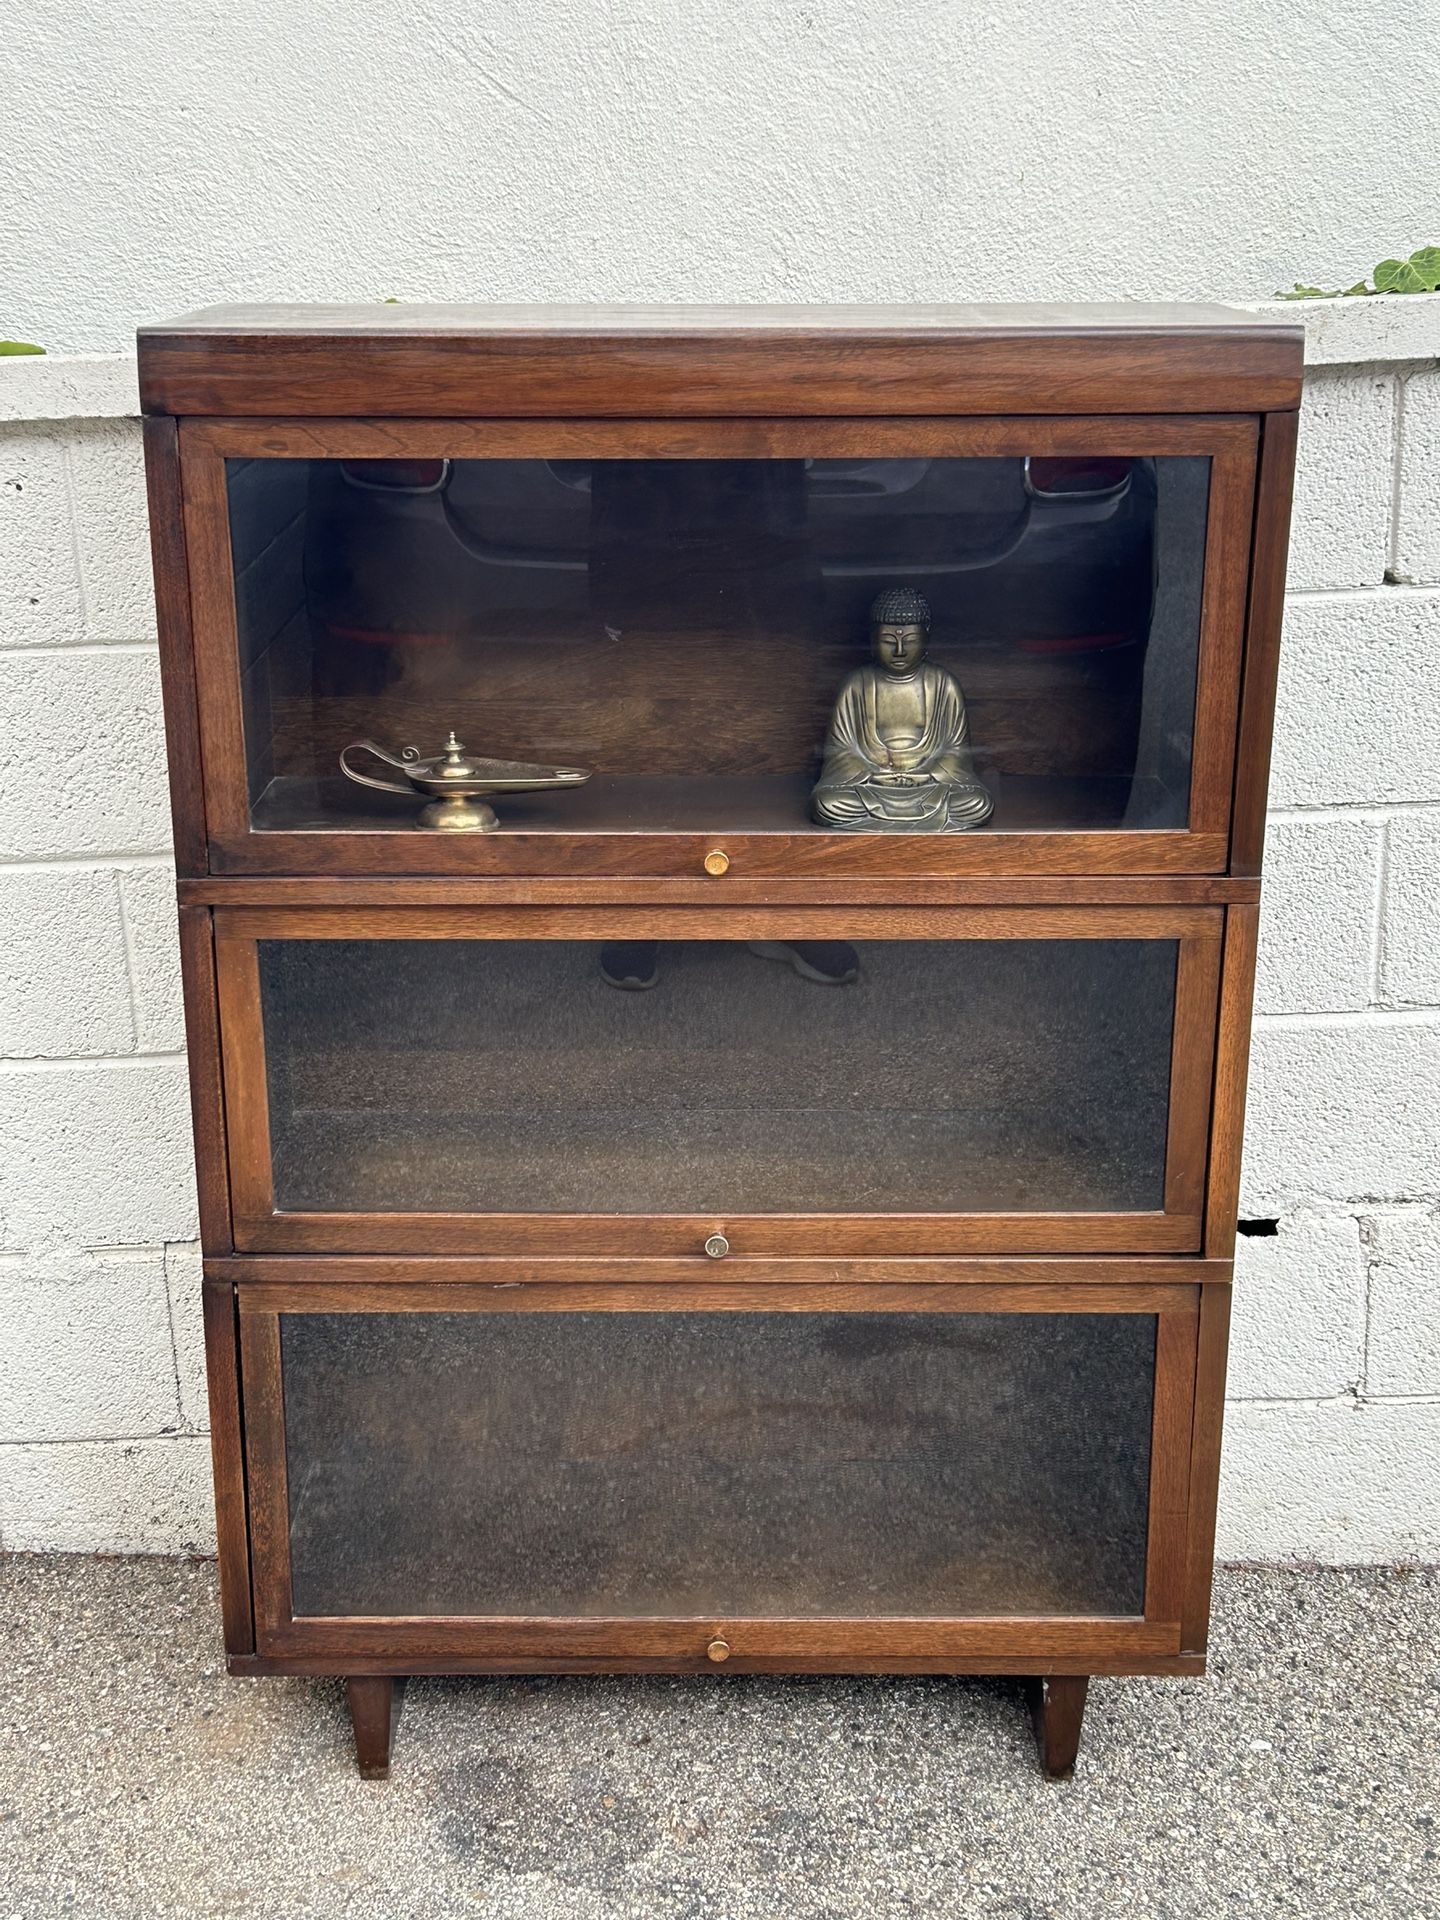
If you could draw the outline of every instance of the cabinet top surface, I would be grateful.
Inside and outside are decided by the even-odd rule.
[[[918,338],[1013,335],[1215,333],[1279,339],[1299,346],[1304,335],[1300,326],[1213,303],[1113,303],[817,305],[309,304],[217,305],[139,328],[140,342],[181,337],[284,335],[397,337],[490,336],[635,337],[796,335]]]
[[[1303,355],[1301,327],[1217,305],[574,306],[377,304],[215,307],[139,329],[141,407],[149,414],[270,417],[501,418],[660,418],[1065,415],[1252,413],[1298,406]]]

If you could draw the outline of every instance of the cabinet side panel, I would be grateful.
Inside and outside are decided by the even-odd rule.
[[[148,418],[143,423],[147,489],[175,856],[178,874],[189,877],[206,873],[207,839],[193,661],[187,554],[182,505],[177,424],[172,419]]]
[[[1226,910],[1204,1250],[1208,1259],[1229,1259],[1234,1253],[1239,1196],[1259,908],[1250,904]],[[1231,1289],[1228,1283],[1212,1282],[1202,1286],[1191,1451],[1188,1540],[1182,1619],[1182,1650],[1203,1655],[1207,1641],[1220,1469]]]
[[[1191,1451],[1188,1538],[1180,1641],[1183,1652],[1203,1655],[1207,1646],[1219,1485],[1231,1291],[1229,1284],[1206,1284],[1201,1296]]]
[[[231,1251],[233,1246],[230,1203],[225,1107],[221,1065],[216,982],[211,913],[205,908],[187,906],[179,908],[179,931],[196,1174],[202,1247],[207,1256]]]
[[[1203,1252],[1210,1258],[1230,1259],[1234,1251],[1240,1184],[1259,915],[1259,906],[1238,906],[1226,910],[1217,1039],[1207,1201],[1205,1215]]]
[[[223,1630],[228,1655],[254,1653],[254,1639],[235,1293],[230,1281],[207,1274],[203,1282],[203,1308]]]
[[[1298,412],[1266,414],[1263,421],[1252,555],[1231,837],[1231,872],[1246,874],[1259,873],[1262,853],[1294,478]]]

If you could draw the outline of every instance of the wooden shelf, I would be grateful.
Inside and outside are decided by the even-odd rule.
[[[566,793],[499,796],[495,802],[504,831],[545,834],[779,833],[821,837],[828,833],[809,819],[810,778],[804,775],[718,776],[629,776],[597,774],[585,786]],[[1011,832],[1149,831],[1184,828],[1184,802],[1156,781],[1000,776],[981,771],[996,803],[992,819],[972,837]],[[252,826],[257,833],[413,833],[423,796],[390,798],[336,776],[332,779],[289,776],[273,779],[252,806]]]
[[[1070,1113],[1064,1135],[1038,1140],[1010,1113],[977,1110],[962,1114],[883,1110],[847,1114],[814,1110],[747,1111],[691,1109],[449,1115],[443,1123],[398,1111],[303,1113],[275,1129],[277,1204],[282,1211],[395,1212],[638,1214],[916,1212],[1145,1212],[1163,1207],[1162,1157],[1166,1110],[1163,1094]]]

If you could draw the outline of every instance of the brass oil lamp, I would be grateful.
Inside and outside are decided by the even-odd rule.
[[[478,757],[468,751],[452,730],[442,752],[423,758],[416,746],[405,747],[398,758],[369,738],[351,743],[339,755],[340,770],[353,782],[382,791],[429,796],[414,825],[429,830],[491,832],[501,823],[483,796],[571,788],[584,784],[590,777],[589,770],[567,767],[550,767]],[[404,774],[407,785],[355,771],[346,756],[364,750]]]

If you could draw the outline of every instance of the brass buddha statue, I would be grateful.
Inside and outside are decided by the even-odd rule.
[[[812,795],[812,813],[818,824],[840,831],[957,832],[980,826],[992,813],[993,800],[975,776],[964,697],[956,679],[946,670],[925,660],[931,616],[927,601],[911,588],[882,591],[869,610],[873,662],[852,672],[842,686],[830,721],[820,775]]]

